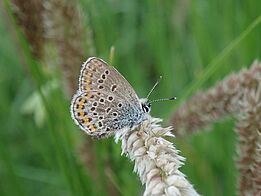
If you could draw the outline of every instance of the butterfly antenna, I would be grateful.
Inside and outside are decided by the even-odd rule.
[[[146,98],[148,99],[151,94],[157,85],[158,85],[162,78],[162,76],[160,76],[158,80],[154,85],[148,94]]]
[[[176,100],[178,98],[174,97],[170,97],[172,98],[163,98],[155,100],[149,101],[149,103],[157,102],[162,101]]]

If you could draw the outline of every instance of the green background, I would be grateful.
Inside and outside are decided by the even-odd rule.
[[[222,1],[216,0],[206,1],[134,0],[130,1],[108,0],[87,1],[81,0],[79,5],[84,14],[82,23],[92,29],[93,46],[96,50],[95,55],[109,61],[110,48],[114,45],[115,49],[113,64],[127,79],[132,85],[140,97],[145,97],[156,80],[162,75],[163,79],[151,97],[151,99],[174,96],[178,97],[178,102],[165,102],[155,103],[152,107],[152,116],[165,119],[163,124],[167,124],[170,115],[178,105],[196,91],[210,87],[230,73],[239,71],[243,67],[247,67],[256,59],[260,58],[261,50],[261,28],[259,24],[248,29],[249,25],[261,14],[261,0],[244,1],[236,0]],[[89,158],[94,166],[86,168],[82,163],[81,158],[82,153],[79,149],[86,137],[74,124],[70,117],[69,108],[70,100],[60,88],[55,88],[49,93],[42,92],[45,99],[41,100],[41,94],[37,93],[40,87],[54,80],[60,80],[59,73],[46,77],[39,68],[39,62],[33,60],[25,47],[20,45],[22,38],[16,36],[10,27],[15,28],[5,14],[0,20],[0,158],[0,195],[141,195],[144,189],[137,176],[133,171],[133,164],[125,157],[120,155],[120,144],[115,144],[112,138],[92,142],[92,149],[94,156]],[[173,140],[181,155],[187,158],[185,164],[181,169],[200,194],[207,195],[236,195],[236,187],[237,171],[234,161],[236,157],[236,135],[233,131],[234,127],[234,122],[232,118],[214,125],[207,131]],[[56,82],[55,85],[62,86],[61,82]],[[86,51],[86,57],[83,61],[89,57]],[[245,30],[246,34],[240,37]]]

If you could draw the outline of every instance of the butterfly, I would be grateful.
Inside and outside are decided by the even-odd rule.
[[[158,83],[156,83],[148,95],[146,99],[139,99],[135,91],[125,78],[114,68],[101,59],[96,57],[91,57],[85,62],[83,64],[80,72],[78,89],[71,102],[71,115],[74,121],[81,129],[94,138],[100,138],[109,137],[119,130],[125,128],[132,128],[140,124],[147,119],[150,115],[149,113],[151,109],[151,103],[155,101],[166,100],[171,100],[175,98],[148,101],[148,97]]]

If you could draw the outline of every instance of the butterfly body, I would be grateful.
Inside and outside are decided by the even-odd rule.
[[[134,90],[124,77],[114,68],[99,58],[91,57],[82,65],[81,73],[79,79],[79,85],[77,93],[73,97],[71,104],[71,115],[77,125],[89,135],[96,138],[108,137],[115,133],[116,131],[126,127],[131,128],[140,124],[140,123],[148,118],[150,110],[150,104],[148,104],[146,99],[139,99]]]

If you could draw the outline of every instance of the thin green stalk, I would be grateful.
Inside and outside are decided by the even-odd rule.
[[[226,47],[208,64],[204,71],[202,71],[200,75],[190,84],[182,94],[182,95],[178,100],[177,104],[175,104],[174,108],[178,107],[178,106],[181,102],[187,98],[201,86],[219,69],[223,66],[222,65],[221,62],[243,41],[260,23],[261,21],[261,15],[259,15],[240,35],[236,38]]]
[[[5,184],[1,185],[0,184],[0,188],[2,186],[10,185],[9,183],[13,184],[11,186],[16,188],[12,188],[10,192],[15,194],[13,195],[19,195],[23,196],[27,194],[26,193],[24,189],[22,188],[21,181],[19,181],[15,171],[15,167],[12,162],[12,160],[10,156],[10,153],[5,149],[9,148],[5,146],[4,147],[2,142],[0,142],[0,155],[1,159],[0,161],[2,170],[3,168],[5,172],[6,173],[8,174],[4,176],[8,176],[8,178],[3,178],[5,179],[0,181]],[[10,189],[7,190],[10,191]]]

